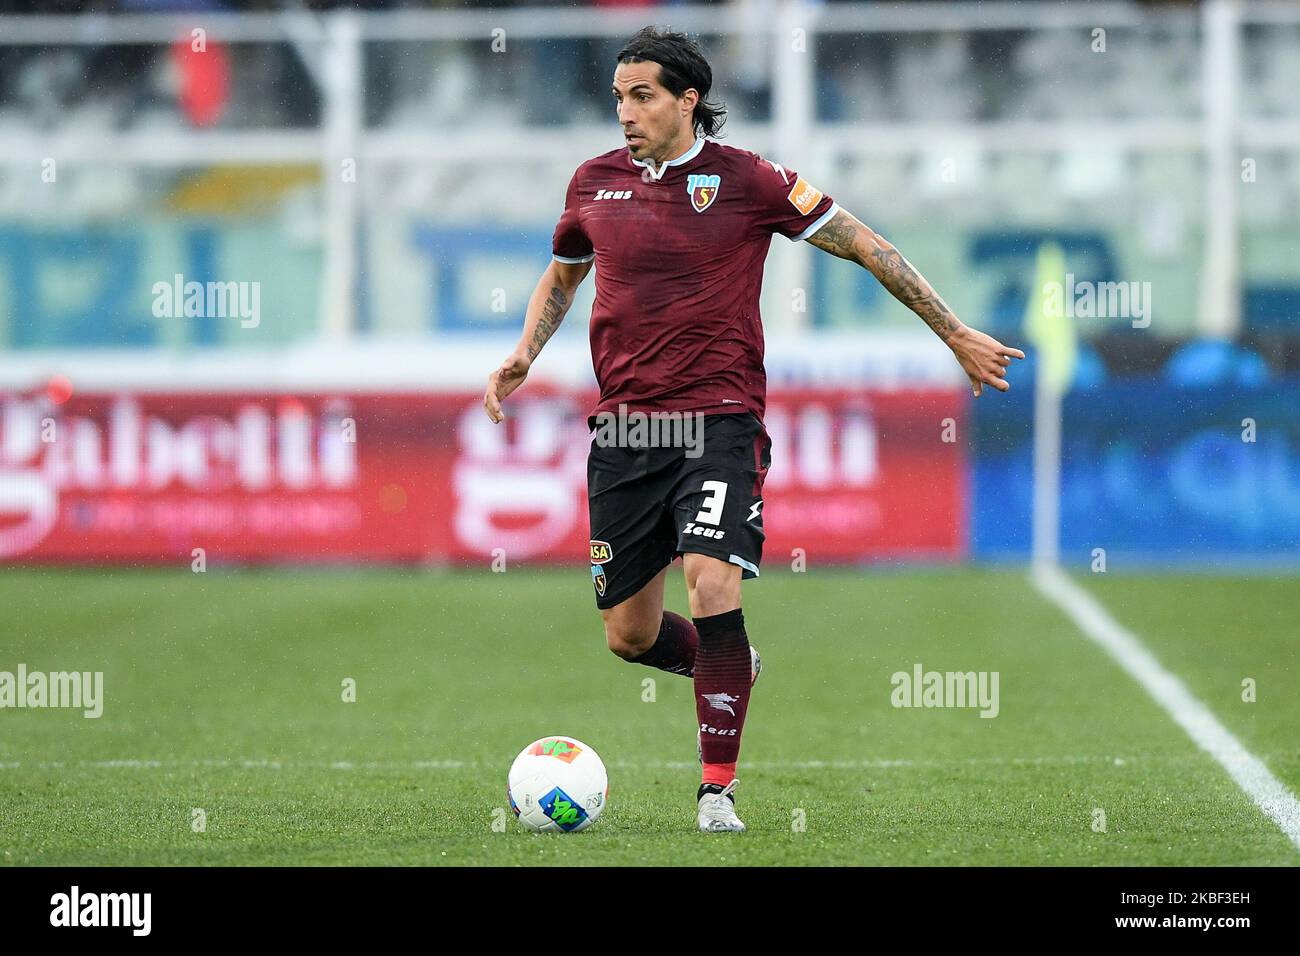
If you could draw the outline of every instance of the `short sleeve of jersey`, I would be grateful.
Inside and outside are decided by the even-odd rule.
[[[593,260],[595,255],[592,244],[582,227],[579,216],[579,206],[577,176],[576,171],[570,182],[566,193],[565,208],[553,235],[553,258],[561,262],[573,264]]]
[[[807,239],[828,222],[840,208],[833,200],[795,172],[768,160],[758,157],[753,175],[753,191],[758,207],[759,224],[767,230],[779,233],[794,241]]]

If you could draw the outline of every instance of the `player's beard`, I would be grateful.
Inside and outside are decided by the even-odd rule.
[[[643,135],[641,139],[636,140],[637,149],[632,149],[633,144],[628,144],[632,159],[641,163],[647,163],[657,175],[666,160],[662,156],[668,151],[667,146],[654,143]]]
[[[643,160],[654,158],[649,155],[651,148],[651,142],[641,134],[633,134],[638,137],[634,140],[628,140],[625,135],[625,143],[628,147],[634,159]]]

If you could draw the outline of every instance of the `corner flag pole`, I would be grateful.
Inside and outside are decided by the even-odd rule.
[[[1077,356],[1077,346],[1073,327],[1065,309],[1066,281],[1064,254],[1058,245],[1048,242],[1038,248],[1034,280],[1025,317],[1025,332],[1036,350],[1034,410],[1032,530],[1032,561],[1035,566],[1056,565],[1059,559],[1060,532],[1062,397],[1069,389]]]
[[[1034,566],[1058,564],[1060,529],[1060,471],[1062,414],[1061,397],[1047,382],[1045,376],[1038,374],[1035,380],[1033,448],[1032,559]]]

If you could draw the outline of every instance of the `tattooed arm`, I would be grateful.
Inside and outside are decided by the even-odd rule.
[[[1003,391],[1011,388],[1005,377],[1011,357],[1024,358],[1024,352],[1003,345],[991,337],[963,324],[930,285],[890,242],[841,208],[830,221],[806,241],[840,258],[851,260],[868,269],[894,297],[913,311],[951,348],[971,382],[973,393],[979,397],[984,383]]]
[[[489,376],[484,399],[485,411],[495,424],[504,419],[501,402],[523,383],[533,361],[562,322],[573,301],[576,290],[592,267],[593,261],[571,264],[553,260],[535,287],[527,307],[522,338],[513,353]]]

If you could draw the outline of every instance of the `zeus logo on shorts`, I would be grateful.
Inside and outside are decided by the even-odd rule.
[[[720,540],[723,538],[726,532],[723,530],[701,526],[693,522],[689,522],[683,529],[682,534],[700,536]]]

